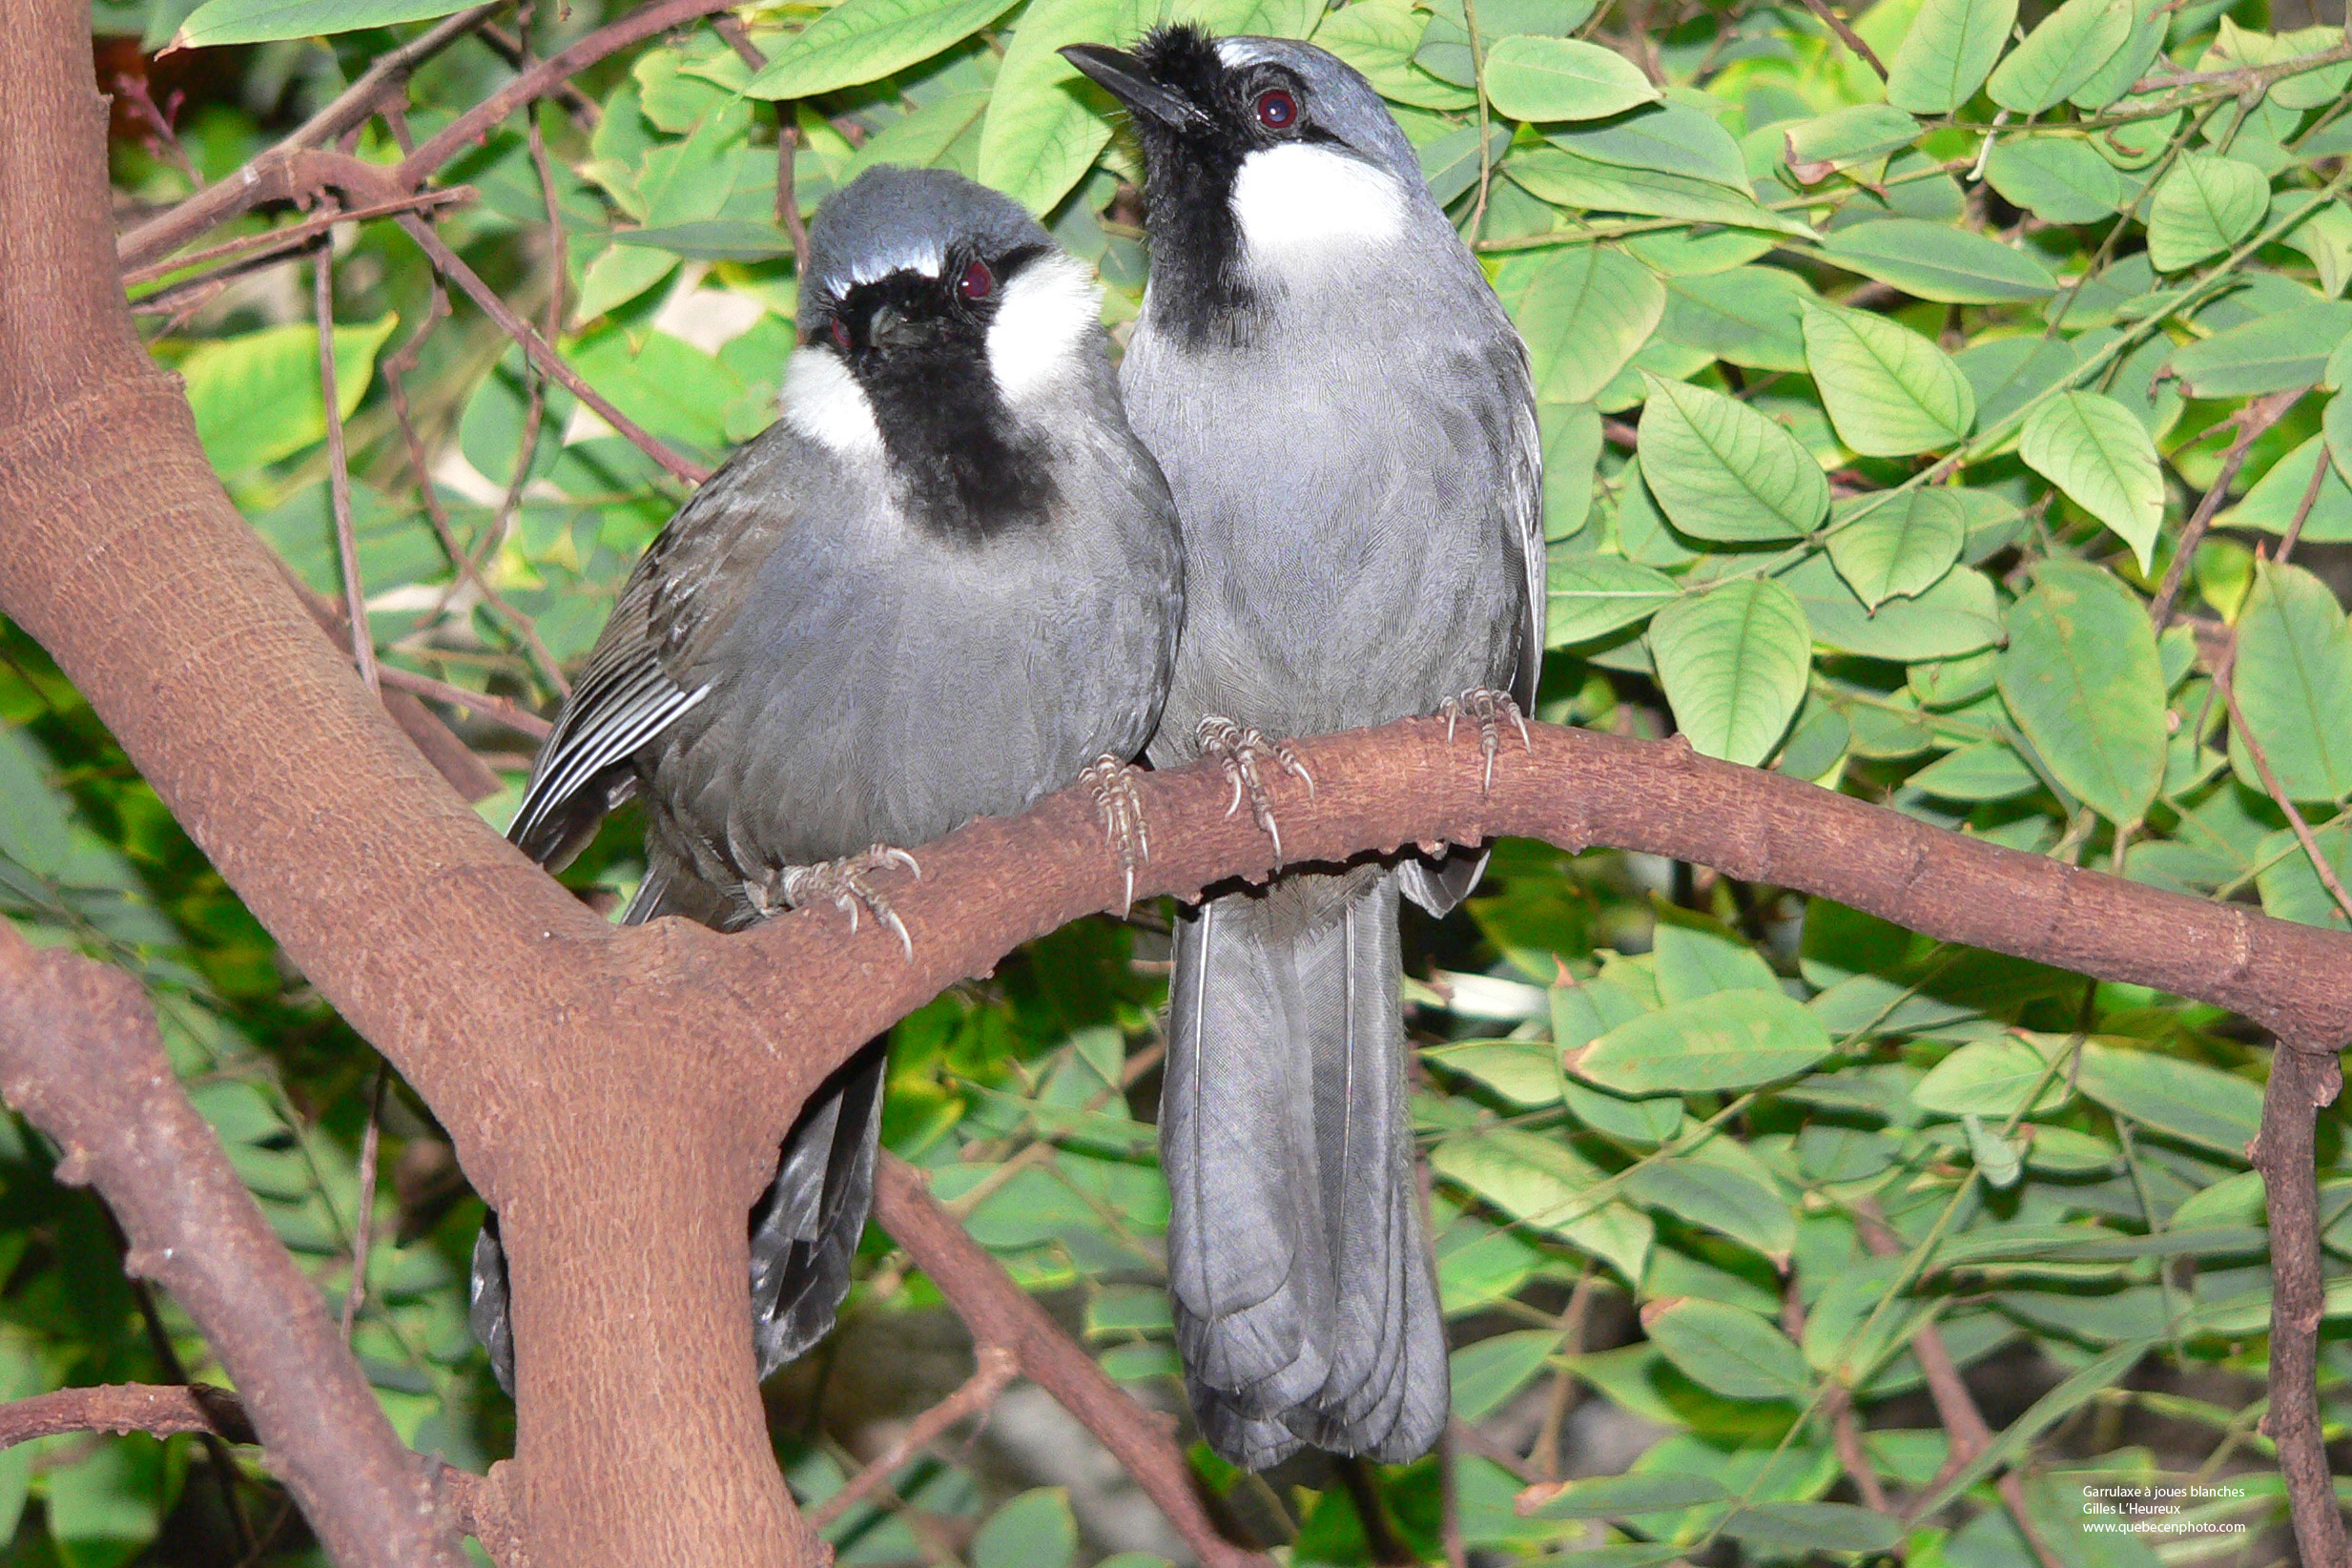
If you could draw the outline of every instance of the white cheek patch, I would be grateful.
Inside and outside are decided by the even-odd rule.
[[[1050,254],[1033,259],[1006,283],[986,338],[987,360],[998,389],[1007,402],[1017,402],[1063,375],[1084,350],[1088,337],[1100,321],[1101,289],[1082,265],[1065,255]]]
[[[813,343],[796,348],[789,357],[779,404],[782,417],[799,432],[843,457],[872,458],[880,454],[883,444],[871,402],[847,367],[833,353]]]
[[[1336,251],[1354,251],[1393,240],[1403,231],[1406,197],[1392,175],[1362,160],[1326,147],[1306,143],[1290,143],[1249,153],[1235,176],[1230,206],[1252,263],[1264,266],[1316,259]]]

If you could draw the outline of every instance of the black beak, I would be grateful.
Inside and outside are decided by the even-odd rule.
[[[877,348],[908,348],[924,346],[938,341],[941,336],[940,324],[932,320],[908,318],[893,305],[883,304],[876,308],[869,320],[868,341]]]
[[[1136,114],[1146,116],[1173,130],[1201,130],[1212,124],[1208,116],[1191,102],[1156,83],[1144,62],[1132,53],[1100,45],[1082,44],[1063,47],[1059,52],[1074,67],[1106,90]]]

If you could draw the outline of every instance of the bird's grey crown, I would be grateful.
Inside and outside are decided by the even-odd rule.
[[[798,324],[804,336],[820,327],[828,312],[852,288],[907,269],[938,276],[949,251],[959,246],[984,258],[1052,243],[1047,232],[1017,202],[953,171],[878,165],[826,198],[811,225],[808,279],[799,308]]]
[[[1396,175],[1409,191],[1421,188],[1425,181],[1417,155],[1374,88],[1361,73],[1325,49],[1298,40],[1251,35],[1233,35],[1215,40],[1214,49],[1219,61],[1228,72],[1245,72],[1254,66],[1275,66],[1295,75],[1307,90],[1308,101],[1303,106],[1312,125],[1351,151]]]

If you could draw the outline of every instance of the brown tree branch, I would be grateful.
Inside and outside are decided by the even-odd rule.
[[[426,1471],[400,1442],[311,1283],[297,1268],[174,1075],[144,994],[132,977],[65,950],[38,951],[0,922],[0,1092],[59,1145],[58,1180],[96,1187],[131,1240],[126,1269],[168,1288],[201,1328],[240,1391],[241,1402],[277,1468],[336,1561],[351,1568],[459,1568],[464,1557],[436,1516]],[[190,1390],[186,1411],[202,1418],[185,1430],[212,1432],[218,1417]],[[122,1394],[115,1414],[142,1403]]]
[[[623,414],[567,364],[547,340],[511,310],[423,220],[404,213],[395,219],[425,252],[438,271],[460,287],[506,335],[522,346],[537,368],[565,386],[609,425],[674,477],[689,485],[701,485],[712,472],[680,456]]]
[[[101,1432],[118,1434],[138,1431],[159,1436],[182,1434],[207,1434],[235,1444],[254,1444],[260,1441],[237,1393],[207,1384],[169,1385],[132,1384],[69,1388],[0,1405],[0,1450],[43,1437],[77,1433]]]
[[[1012,1351],[996,1345],[982,1344],[977,1349],[978,1370],[952,1393],[916,1417],[897,1439],[807,1515],[812,1527],[821,1531],[886,1481],[912,1457],[959,1422],[989,1409],[1019,1372],[1019,1361]]]
[[[2151,608],[2152,622],[2159,634],[2167,627],[2184,575],[2215,514],[2227,495],[2252,444],[2280,419],[2310,388],[2300,386],[2257,398],[2220,423],[2235,426],[2238,432],[2224,454],[2217,477],[2201,498],[2182,534]]]
[[[2308,1568],[2348,1568],[2352,1550],[2331,1475],[2316,1379],[2318,1334],[2325,1305],[2319,1238],[2315,1126],[2318,1110],[2334,1103],[2343,1084],[2338,1060],[2300,1053],[2282,1046],[2274,1051],[2259,1136],[2247,1152],[2265,1186],[2274,1290],[2270,1323],[2269,1407],[2259,1429],[2275,1442],[2291,1500],[2293,1527],[2301,1562]]]
[[[918,1170],[885,1151],[877,1169],[874,1217],[908,1252],[947,1299],[980,1345],[1003,1348],[1019,1359],[1021,1370],[1087,1427],[1154,1501],[1207,1568],[1266,1568],[1267,1559],[1233,1545],[1219,1535],[1194,1493],[1194,1475],[1166,1428],[1118,1387],[931,1195]]]

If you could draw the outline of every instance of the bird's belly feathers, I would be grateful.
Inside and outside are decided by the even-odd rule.
[[[683,719],[654,761],[650,802],[692,846],[703,876],[720,883],[851,854],[874,844],[919,845],[977,816],[1016,814],[1105,753],[1133,756],[1151,728],[1170,650],[1175,589],[1171,570],[1111,572],[1066,559],[1072,544],[1039,531],[972,548],[910,538],[892,547],[793,561],[781,550],[761,571],[767,601],[748,610],[710,663],[756,673]],[[732,656],[727,644],[755,642],[757,657]]]
[[[1160,458],[1176,499],[1186,546],[1186,619],[1155,760],[1188,757],[1197,718],[1213,712],[1279,734],[1326,732],[1425,712],[1472,686],[1507,687],[1515,665],[1525,594],[1522,547],[1501,503],[1507,489],[1501,414],[1381,375],[1322,387],[1311,399],[1272,378],[1188,378],[1160,356],[1150,379],[1129,376],[1129,408],[1138,431]]]

